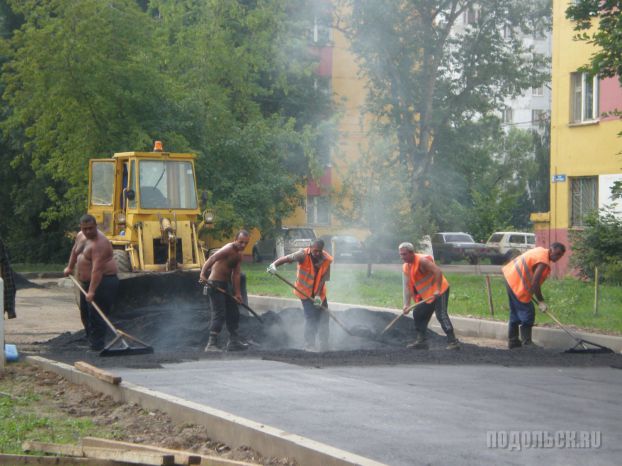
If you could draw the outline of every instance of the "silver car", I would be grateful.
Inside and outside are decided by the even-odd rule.
[[[281,235],[283,239],[284,255],[290,254],[302,248],[309,247],[312,241],[316,239],[316,235],[312,228],[304,227],[283,227],[280,231],[270,235],[262,236],[260,240],[255,243],[252,250],[253,262],[260,262],[264,260],[271,260],[277,257],[277,236]]]

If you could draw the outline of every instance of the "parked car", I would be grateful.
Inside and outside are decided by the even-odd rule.
[[[535,234],[523,232],[496,232],[491,235],[486,244],[489,256],[492,264],[498,265],[502,264],[535,247]]]
[[[348,235],[336,234],[334,235],[323,235],[319,237],[324,241],[325,245],[324,249],[338,261],[365,262],[367,256],[366,251],[362,243],[354,235]]]
[[[260,262],[265,259],[273,259],[277,257],[276,237],[282,234],[284,246],[284,254],[290,254],[300,249],[310,246],[311,242],[316,239],[315,231],[311,228],[305,227],[283,227],[281,230],[269,235],[262,236],[260,240],[256,242],[252,249],[253,262]]]
[[[431,243],[431,238],[427,235],[423,236],[419,241],[414,241],[409,238],[398,237],[391,234],[378,233],[370,235],[364,242],[364,246],[367,252],[368,259],[373,263],[402,263],[398,251],[398,247],[401,242],[410,241],[414,244],[417,253],[434,256]]]
[[[462,232],[443,232],[435,234],[432,238],[432,247],[436,260],[444,264],[448,264],[453,261],[466,260],[471,264],[477,264],[482,258],[487,256],[487,249],[485,244],[481,243],[476,243],[470,234]]]

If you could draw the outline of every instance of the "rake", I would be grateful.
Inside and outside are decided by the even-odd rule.
[[[565,351],[565,353],[584,353],[599,354],[614,353],[614,350],[605,346],[580,338],[569,330],[548,310],[543,312],[548,315],[558,326],[576,342],[575,346]],[[539,304],[534,298],[533,301],[535,305]]]
[[[90,303],[104,321],[108,326],[115,336],[111,342],[100,352],[100,356],[113,356],[129,354],[150,354],[154,352],[153,347],[130,335],[116,328],[97,304],[94,301]],[[74,283],[85,296],[87,294],[75,277],[68,275]]]

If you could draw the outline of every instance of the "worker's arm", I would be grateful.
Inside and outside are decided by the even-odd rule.
[[[403,290],[403,310],[405,310],[409,307],[410,303],[413,298],[412,293],[409,286],[409,280],[410,282],[409,276],[405,273],[402,274]]]
[[[291,263],[297,260],[300,264],[304,260],[305,256],[304,250],[302,249],[298,251],[288,255],[280,257],[270,264],[268,268],[267,267],[267,272],[272,274],[276,273],[276,268],[281,265],[287,263]]]
[[[68,276],[72,274],[79,254],[79,246],[83,241],[82,237],[80,237],[84,235],[80,232],[76,237],[74,244],[71,251],[69,261],[67,266],[64,270],[64,276]]]
[[[546,269],[547,265],[543,263],[539,263],[536,267],[533,277],[532,283],[529,291],[531,295],[535,295],[539,302],[543,302],[544,300],[543,296],[541,292],[541,288],[540,284],[542,275]]]
[[[235,299],[240,303],[243,303],[241,292],[241,262],[240,260],[233,270],[232,274],[233,294]]]
[[[103,272],[106,262],[106,254],[105,254],[108,244],[105,244],[100,241],[93,242],[91,256],[92,261],[91,278],[89,284],[89,289],[87,290],[86,299],[89,303],[93,301],[95,293],[103,278]]]

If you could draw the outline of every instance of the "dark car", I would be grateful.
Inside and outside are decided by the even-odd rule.
[[[435,259],[441,263],[448,264],[454,261],[466,260],[471,264],[477,264],[482,258],[487,256],[487,248],[485,244],[475,242],[471,235],[461,232],[442,232],[434,235],[432,239],[432,246]]]
[[[277,257],[276,238],[278,234],[282,235],[284,244],[284,254],[290,254],[302,248],[309,247],[312,241],[316,239],[315,231],[311,228],[303,227],[283,227],[280,231],[275,233],[264,236],[258,241],[254,245],[252,250],[253,262],[260,262],[265,259],[271,260]]]
[[[324,249],[335,258],[335,260],[341,261],[362,262],[366,261],[366,252],[362,243],[354,235],[345,235],[337,234],[335,235],[324,235],[319,238],[324,241],[325,245]]]

